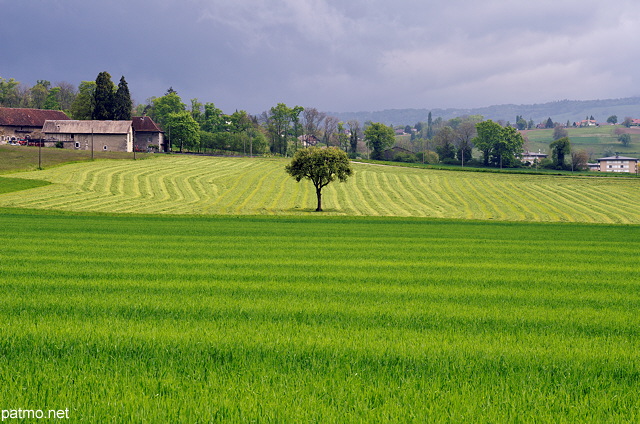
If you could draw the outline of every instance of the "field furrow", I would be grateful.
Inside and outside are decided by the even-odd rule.
[[[45,170],[15,174],[17,178],[40,179],[54,184],[23,191],[0,194],[0,206],[77,211],[192,214],[300,214],[315,209],[315,193],[309,181],[296,182],[283,171],[287,160],[250,158],[223,158],[177,155],[156,157],[152,160],[83,162]],[[466,172],[453,172],[360,164],[354,164],[355,174],[344,184],[335,182],[323,189],[323,206],[327,213],[376,216],[416,216],[513,221],[554,221],[640,224],[640,210],[635,199],[640,198],[640,186],[635,179],[567,177]]]

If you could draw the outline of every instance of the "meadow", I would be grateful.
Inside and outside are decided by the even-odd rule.
[[[640,131],[636,128],[628,129],[620,125],[615,126],[607,125],[603,125],[596,127],[572,128],[567,128],[568,136],[570,139],[573,150],[584,150],[591,155],[591,161],[595,161],[598,157],[603,157],[608,153],[618,153],[625,156],[640,157]],[[533,130],[523,131],[523,135],[527,141],[525,144],[526,149],[537,152],[539,150],[546,153],[550,152],[549,145],[553,140],[553,129],[537,129]],[[618,136],[613,133],[616,128],[620,128],[631,134],[631,143],[625,147],[617,140]]]
[[[247,215],[307,215],[316,208],[315,196],[311,182],[297,183],[283,171],[288,160],[273,158],[225,158],[170,155],[158,156],[143,161],[121,160],[76,163],[38,171],[11,174],[12,178],[44,181],[52,184],[44,187],[0,195],[0,207],[91,212],[148,214]],[[323,189],[323,206],[327,215],[370,216],[404,216],[512,221],[575,222],[639,224],[640,216],[637,200],[640,196],[640,185],[635,178],[569,177],[542,175],[519,175],[418,169],[354,163],[355,174],[345,183],[334,183]]]
[[[72,422],[477,422],[619,423],[640,421],[640,272],[636,264],[640,247],[640,225],[491,222],[413,218],[310,216],[178,216],[63,213],[3,209],[0,218],[0,400],[1,408],[68,409]]]
[[[63,165],[72,162],[80,162],[92,160],[90,151],[77,150],[57,148],[43,148],[39,152],[37,147],[16,146],[6,145],[0,145],[0,174],[11,173],[18,171],[38,170],[38,163],[43,168],[48,168]],[[118,152],[112,151],[95,151],[93,160],[111,159],[118,159],[133,158],[133,153]],[[152,156],[152,154],[142,153],[136,153],[136,158],[143,159]]]

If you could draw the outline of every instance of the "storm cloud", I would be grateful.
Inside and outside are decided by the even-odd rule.
[[[394,1],[378,0],[180,0],[91,2],[84,0],[0,0],[3,22],[0,26],[0,76],[32,85],[39,79],[77,83],[94,79],[101,70],[110,72],[115,82],[124,74],[136,102],[162,95],[172,86],[186,103],[196,96],[202,102],[213,102],[228,113],[240,108],[256,114],[280,102],[338,112],[398,108],[464,108],[506,103],[526,104],[566,99],[579,100],[636,96],[640,93],[639,57],[633,46],[640,37],[640,18],[633,0],[593,1],[566,0],[525,2],[505,0]]]

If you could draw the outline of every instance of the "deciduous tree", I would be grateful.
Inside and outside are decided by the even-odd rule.
[[[550,148],[552,152],[553,163],[557,169],[563,169],[565,166],[565,156],[570,154],[571,150],[570,141],[568,137],[564,137],[555,141],[550,144]]]
[[[456,150],[455,146],[456,136],[454,130],[449,126],[445,126],[438,130],[438,131],[434,138],[435,146],[436,144],[435,150],[438,154],[441,160],[450,159],[455,159]]]
[[[464,162],[472,159],[473,141],[472,141],[476,134],[476,129],[474,123],[470,120],[464,120],[458,127],[455,132],[456,136],[457,157],[461,162],[462,166],[464,166]]]
[[[624,147],[628,147],[630,145],[631,141],[631,135],[627,133],[626,133],[618,136],[618,141],[620,141]]]
[[[149,114],[153,120],[166,130],[165,126],[166,126],[169,115],[178,113],[186,110],[186,105],[181,100],[177,92],[170,90],[163,97],[152,99],[153,106],[149,109]]]
[[[554,127],[553,138],[554,141],[564,137],[568,137],[568,131],[560,125],[559,124]]]
[[[360,130],[360,124],[358,120],[349,120],[348,123],[350,134],[349,138],[350,148],[350,152],[353,158],[355,158],[357,154],[357,149],[358,141]]]
[[[371,154],[371,159],[379,160],[382,159],[384,150],[394,144],[395,140],[395,133],[392,127],[389,127],[381,123],[372,123],[364,130],[364,139],[368,147],[374,151]]]
[[[588,169],[589,154],[584,150],[571,151],[572,170],[580,170],[580,171]]]
[[[326,113],[320,112],[315,108],[305,108],[302,114],[302,118],[304,134],[304,138],[308,146],[311,142],[311,140],[316,140],[320,138],[320,130],[322,123],[326,116]]]
[[[173,113],[169,113],[165,119],[166,130],[171,132],[171,141],[182,150],[185,149],[192,151],[199,150],[200,133],[200,129],[199,125],[188,111],[184,110]]]
[[[500,125],[491,120],[487,120],[476,124],[477,135],[473,140],[474,145],[483,153],[483,162],[485,166],[489,166],[492,152],[495,146],[498,142],[501,136],[502,128]]]
[[[10,77],[9,80],[5,80],[4,78],[0,77],[0,106],[9,107],[17,107],[19,102],[19,93],[18,89],[20,82]]]
[[[91,119],[93,108],[92,104],[96,85],[95,81],[82,81],[78,88],[78,93],[75,98],[70,107],[71,116],[77,120],[87,120]]]
[[[309,179],[315,187],[317,199],[317,212],[322,211],[321,191],[326,186],[337,179],[342,182],[346,181],[349,176],[353,173],[347,154],[343,151],[334,147],[323,148],[315,147],[309,147],[296,151],[290,164],[285,167],[287,173],[288,173],[299,182],[303,179]]]

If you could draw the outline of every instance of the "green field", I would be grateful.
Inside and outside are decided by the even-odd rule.
[[[283,171],[287,159],[218,158],[171,155],[140,161],[104,161],[77,163],[45,170],[13,174],[17,178],[45,180],[54,184],[45,187],[0,195],[0,207],[11,207],[84,212],[174,214],[271,214],[307,214],[316,208],[313,186],[308,182],[297,183]],[[355,174],[348,182],[331,184],[325,188],[323,198],[326,214],[361,216],[403,216],[521,221],[628,223],[640,224],[640,211],[637,200],[640,196],[640,185],[638,179],[496,174],[417,169],[354,163]]]
[[[56,148],[45,148],[39,149],[36,147],[0,145],[0,174],[10,173],[18,171],[37,170],[39,162],[42,168],[48,168],[65,164],[71,162],[91,161],[91,152],[87,151]],[[129,158],[133,159],[133,153],[129,153],[109,151],[96,151],[94,154],[94,160],[111,159],[122,159]],[[136,159],[152,158],[153,154],[141,153],[136,153]]]
[[[323,202],[328,212],[316,213],[311,183],[297,183],[283,172],[287,160],[156,155],[148,160],[83,162],[0,177],[0,409],[69,409],[70,422],[154,423],[159,422],[455,422],[634,423],[640,421],[640,275],[637,261],[640,248],[640,183],[636,178],[577,177],[460,172],[355,164],[355,175],[346,183],[327,186]]]
[[[69,409],[71,421],[100,422],[634,422],[640,421],[640,273],[637,266],[640,226],[508,223],[364,217],[169,217],[33,213],[5,210],[0,219],[0,290],[0,402],[4,408]]]
[[[577,150],[584,150],[590,154],[592,162],[608,153],[617,152],[622,155],[634,157],[640,157],[640,134],[637,129],[629,130],[619,125],[617,126],[604,125],[597,127],[573,128],[566,128],[571,142],[572,149]],[[530,130],[522,133],[528,141],[525,145],[525,148],[531,151],[536,151],[540,150],[546,153],[550,153],[549,145],[553,140],[553,129],[546,130]],[[629,146],[625,147],[617,140],[618,136],[614,134],[615,128],[622,128],[623,130],[631,132],[632,141]]]

